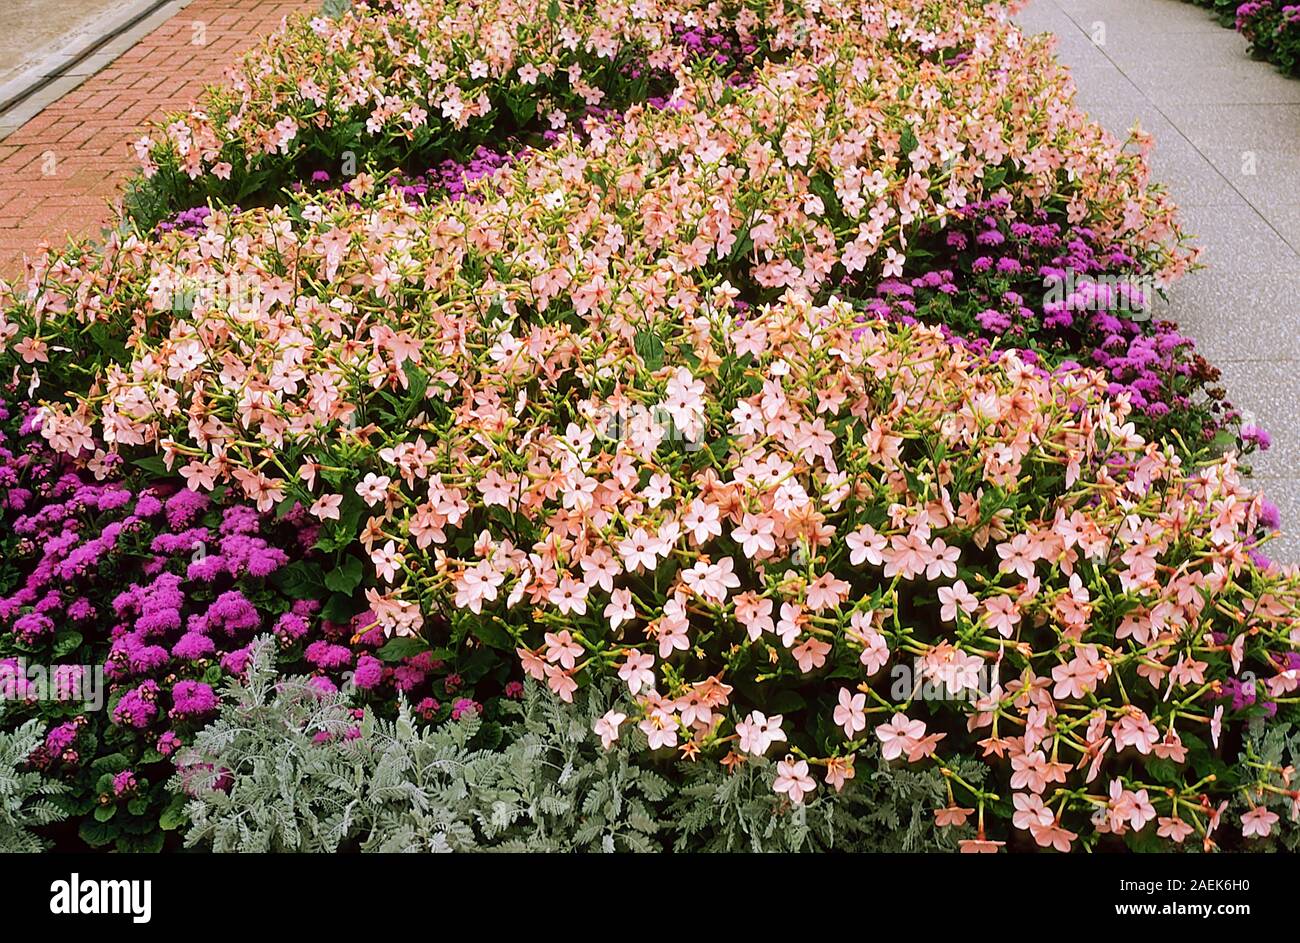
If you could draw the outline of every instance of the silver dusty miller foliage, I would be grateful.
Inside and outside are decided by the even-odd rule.
[[[951,838],[936,835],[931,812],[944,798],[942,779],[933,772],[894,771],[865,755],[842,795],[823,789],[803,806],[793,806],[771,790],[772,762],[753,757],[732,774],[713,761],[687,762],[649,758],[635,729],[607,751],[591,728],[616,699],[610,691],[594,689],[569,706],[531,682],[503,727],[490,730],[474,713],[436,728],[417,727],[405,703],[392,721],[365,711],[358,717],[343,694],[320,694],[303,678],[284,679],[274,674],[272,639],[255,642],[246,680],[228,685],[220,717],[198,736],[171,785],[188,796],[188,845],[208,845],[219,851],[678,851],[919,850],[951,847]]]

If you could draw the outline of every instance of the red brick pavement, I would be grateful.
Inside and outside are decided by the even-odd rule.
[[[138,167],[131,146],[153,119],[186,107],[207,84],[217,80],[255,40],[274,30],[288,13],[318,9],[320,0],[195,0],[94,76],[45,109],[0,143],[0,275],[11,277],[21,273],[24,254],[33,252],[43,240],[58,245],[70,236],[97,234],[111,218],[123,182]],[[195,22],[204,24],[206,43],[194,45]]]

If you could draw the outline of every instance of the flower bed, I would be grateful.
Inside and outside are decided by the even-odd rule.
[[[225,204],[268,199],[316,173],[335,177],[375,168],[423,172],[437,160],[459,158],[512,137],[541,140],[590,110],[620,109],[633,102],[671,92],[675,73],[690,70],[726,75],[765,56],[760,34],[781,26],[763,23],[751,12],[723,17],[722,6],[672,0],[629,7],[621,2],[526,2],[491,0],[487,3],[389,3],[379,0],[340,18],[297,18],[242,60],[231,83],[209,93],[192,111],[174,116],[136,144],[145,174],[127,199],[131,215],[148,226],[170,213],[212,200]]]
[[[1282,71],[1290,75],[1300,75],[1300,4],[1285,0],[1189,0],[1198,5],[1214,11],[1224,25],[1234,28],[1248,40],[1252,54],[1275,64]]]
[[[106,665],[111,710],[80,721],[29,706],[17,713],[57,722],[30,762],[66,784],[85,841],[154,848],[188,818],[193,839],[238,848],[245,816],[260,823],[248,847],[405,847],[422,844],[431,820],[378,806],[341,831],[328,792],[287,813],[329,825],[330,840],[297,839],[252,806],[271,799],[257,744],[323,736],[317,758],[286,752],[284,762],[325,783],[335,762],[372,763],[439,798],[436,833],[466,848],[502,837],[478,831],[465,789],[507,788],[500,766],[475,788],[425,778],[424,756],[480,743],[512,755],[530,735],[504,721],[529,676],[591,731],[649,808],[678,810],[690,824],[673,845],[730,849],[746,816],[776,816],[793,830],[769,847],[797,847],[809,814],[863,820],[862,762],[883,762],[936,806],[927,845],[1071,849],[1287,841],[1279,815],[1297,804],[1283,760],[1300,680],[1300,572],[1268,561],[1277,510],[1242,481],[1238,459],[1261,435],[1238,428],[1210,367],[1171,323],[1148,320],[1148,297],[1194,264],[1171,204],[1147,176],[1145,137],[1120,143],[1083,118],[1045,40],[1022,38],[999,3],[704,4],[364,5],[338,22],[297,20],[244,61],[234,80],[150,144],[131,229],[40,258],[2,297],[5,370],[41,407],[16,417],[6,504],[20,538],[0,611],[0,651]],[[257,634],[279,638],[278,672],[315,678],[288,701],[237,684]],[[708,821],[731,776],[767,785],[759,803]],[[610,847],[646,847],[653,831],[609,820]],[[352,148],[365,172],[342,176],[325,158]],[[524,776],[510,790],[552,789]],[[686,775],[682,756],[714,772]],[[556,847],[587,847],[586,830]]]

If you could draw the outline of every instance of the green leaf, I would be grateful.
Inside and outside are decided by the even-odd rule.
[[[94,760],[90,767],[91,772],[97,775],[115,774],[124,770],[129,766],[129,758],[124,754],[117,752],[100,757]]]
[[[349,488],[340,509],[340,519],[336,521],[328,521],[322,529],[316,547],[326,552],[333,553],[347,548],[352,544],[359,529],[361,518],[365,510],[364,502]]]
[[[278,571],[271,580],[285,593],[295,599],[319,598],[325,595],[320,565],[299,560]]]
[[[561,11],[559,0],[550,0],[547,10],[547,17],[551,22],[555,22],[559,19]]]
[[[185,810],[185,800],[179,796],[174,798],[171,803],[162,813],[159,820],[159,827],[166,831],[172,831],[180,828],[187,824],[188,820]]]
[[[99,822],[107,822],[114,818],[117,812],[117,806],[113,804],[108,805],[101,805],[96,808],[93,814],[94,819]]]
[[[97,348],[111,359],[118,362],[124,362],[129,359],[123,342],[119,337],[110,332],[110,327],[102,322],[96,322],[87,332]]]
[[[1238,439],[1236,433],[1229,429],[1221,429],[1216,433],[1209,446],[1209,450],[1210,454],[1215,456],[1223,454],[1229,449],[1237,447]]]
[[[163,849],[165,841],[165,835],[158,829],[152,829],[145,833],[122,838],[118,842],[118,850],[138,854],[156,854]]]
[[[917,148],[918,140],[910,125],[903,133],[900,140],[900,153],[905,157]]]
[[[650,371],[656,371],[662,366],[664,357],[664,346],[661,340],[653,333],[649,331],[639,331],[634,338],[635,349]]]
[[[767,712],[769,716],[773,714],[786,714],[795,712],[807,706],[807,701],[795,690],[783,690],[771,695],[767,702]]]
[[[1168,848],[1162,840],[1157,836],[1155,827],[1145,828],[1141,832],[1127,831],[1124,837],[1125,842],[1130,849],[1137,853],[1156,853],[1167,852]]]
[[[170,473],[162,456],[156,455],[150,455],[133,460],[132,464],[140,468],[152,476],[162,477],[166,476]]]
[[[394,638],[378,650],[377,654],[380,660],[394,662],[406,658],[414,657],[429,649],[428,643],[421,639],[415,638]]]
[[[339,594],[333,594],[321,609],[321,619],[340,624],[348,622],[356,613],[358,607],[351,597]]]
[[[364,571],[362,563],[359,559],[353,556],[348,556],[339,565],[324,574],[324,585],[330,590],[337,593],[350,594],[354,591],[363,579]]]
[[[74,651],[81,645],[84,639],[82,634],[74,630],[63,630],[56,633],[52,649],[52,653],[55,658],[62,658]]]
[[[1147,772],[1158,782],[1164,785],[1175,786],[1180,782],[1180,772],[1178,766],[1170,760],[1153,757],[1148,759],[1145,764]]]
[[[87,844],[93,847],[102,847],[112,842],[119,832],[114,826],[98,821],[92,818],[82,819],[78,832],[81,839]]]
[[[512,651],[516,645],[514,638],[496,622],[484,620],[472,627],[472,634],[486,645],[503,651]]]

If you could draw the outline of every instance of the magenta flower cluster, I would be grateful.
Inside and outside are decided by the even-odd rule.
[[[0,580],[0,662],[17,668],[20,659],[54,665],[55,683],[75,691],[85,665],[101,665],[108,694],[104,711],[86,712],[81,701],[55,705],[39,700],[18,672],[4,673],[5,699],[20,701],[17,714],[46,716],[47,737],[30,758],[31,765],[71,784],[90,809],[117,801],[164,801],[163,787],[182,746],[220,710],[222,681],[245,672],[253,637],[273,633],[281,649],[279,668],[286,674],[309,674],[320,691],[336,691],[348,684],[363,698],[391,711],[401,691],[430,723],[481,707],[461,690],[462,680],[428,652],[386,660],[378,655],[387,640],[367,611],[338,623],[322,618],[321,600],[294,598],[279,581],[293,567],[313,564],[320,525],[297,507],[280,519],[243,504],[217,505],[207,496],[167,483],[141,486],[114,479],[122,466],[102,459],[90,463],[104,478],[54,455],[40,436],[30,407],[13,414],[0,400],[0,546],[6,567]],[[96,757],[123,755],[130,766],[114,773],[111,783],[90,771]]]
[[[1250,43],[1253,52],[1258,56],[1273,62],[1285,72],[1300,75],[1300,5],[1289,0],[1250,0],[1235,7],[1234,26]]]
[[[1216,395],[1205,398],[1219,374],[1195,350],[1195,344],[1170,321],[1150,319],[1154,289],[1141,283],[1139,262],[1116,248],[1101,244],[1093,231],[1083,226],[1066,226],[1041,211],[1018,217],[1007,199],[997,198],[969,205],[957,221],[924,241],[928,251],[915,253],[922,270],[878,282],[863,304],[870,313],[905,322],[921,321],[940,325],[955,341],[980,350],[1022,349],[1047,369],[1096,366],[1110,374],[1110,395],[1125,395],[1148,424],[1161,432],[1174,425],[1195,444],[1211,439],[1237,415]],[[942,258],[944,267],[934,267],[934,256]]]

